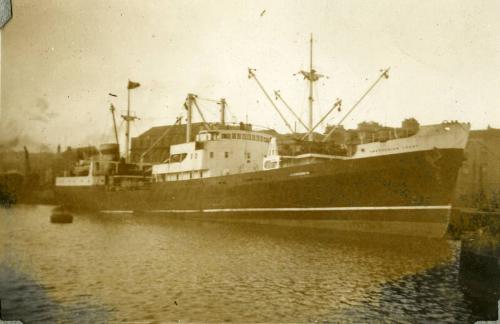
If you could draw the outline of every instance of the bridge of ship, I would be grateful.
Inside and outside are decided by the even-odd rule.
[[[164,163],[153,165],[152,170],[152,174],[156,182],[187,180],[256,171],[263,169],[263,159],[267,156],[269,144],[272,136],[264,133],[250,130],[240,129],[229,129],[225,130],[208,130],[200,131],[197,135],[195,141],[170,146],[170,158]]]

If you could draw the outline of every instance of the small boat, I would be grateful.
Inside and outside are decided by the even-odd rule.
[[[73,222],[73,218],[72,214],[67,211],[63,206],[59,206],[55,208],[54,208],[50,217],[51,224],[52,223],[71,223]]]

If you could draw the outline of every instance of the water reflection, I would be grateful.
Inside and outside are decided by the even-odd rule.
[[[26,300],[37,290],[40,296],[22,310],[25,319],[40,319],[36,316],[61,319],[70,308],[93,314],[90,320],[151,321],[250,321],[254,322],[347,320],[360,321],[386,320],[405,321],[461,321],[470,319],[470,307],[462,292],[458,278],[459,244],[448,241],[382,237],[374,235],[339,235],[329,231],[244,224],[233,224],[175,219],[159,216],[77,214],[73,224],[50,224],[49,219],[50,208],[42,206],[21,206],[0,212],[0,266],[7,270],[0,271],[0,297],[8,302],[4,307],[4,318],[13,319],[18,313],[13,310],[19,299]],[[18,288],[27,281],[32,289]],[[31,307],[39,307],[35,316]]]

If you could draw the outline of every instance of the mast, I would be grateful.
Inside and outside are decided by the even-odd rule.
[[[129,163],[129,151],[130,131],[130,87],[128,87],[127,90],[127,114],[125,119],[126,123],[126,130],[125,137],[126,135],[125,150],[125,159],[126,163]]]
[[[313,67],[313,36],[311,32],[310,43],[310,58],[309,71],[299,71],[309,82],[309,98],[308,96],[309,105],[308,128],[309,130],[313,128],[313,104],[314,100],[313,95],[313,83],[324,75],[317,74]],[[313,141],[313,133],[311,132],[308,137],[309,141]]]
[[[115,110],[116,110],[113,104],[110,104],[110,109],[112,116],[114,130],[115,138],[116,142],[119,148],[119,142],[117,129],[115,115]]]
[[[220,121],[222,126],[226,125],[225,124],[225,116],[226,102],[225,98],[221,98],[220,102],[218,103],[221,105],[220,114]]]
[[[186,143],[189,143],[191,139],[191,134],[192,114],[192,106],[194,99],[195,96],[192,94],[188,94],[187,101],[186,110],[187,108],[187,116],[186,135]]]
[[[313,73],[313,37],[311,32],[310,43],[310,61],[309,82],[309,116],[308,125],[308,127],[310,131],[313,127],[313,77],[312,79]],[[313,132],[310,132],[309,137],[309,141],[313,141]]]
[[[138,118],[135,116],[131,116],[130,113],[130,90],[140,87],[140,83],[131,81],[129,79],[127,89],[127,115],[121,117],[126,121],[126,130],[125,137],[126,135],[125,150],[125,159],[126,163],[130,163],[130,151],[129,153],[130,147],[130,122]]]

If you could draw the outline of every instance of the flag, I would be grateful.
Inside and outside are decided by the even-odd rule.
[[[140,85],[140,83],[131,81],[129,79],[128,84],[128,88],[129,90],[132,89],[138,88]]]

